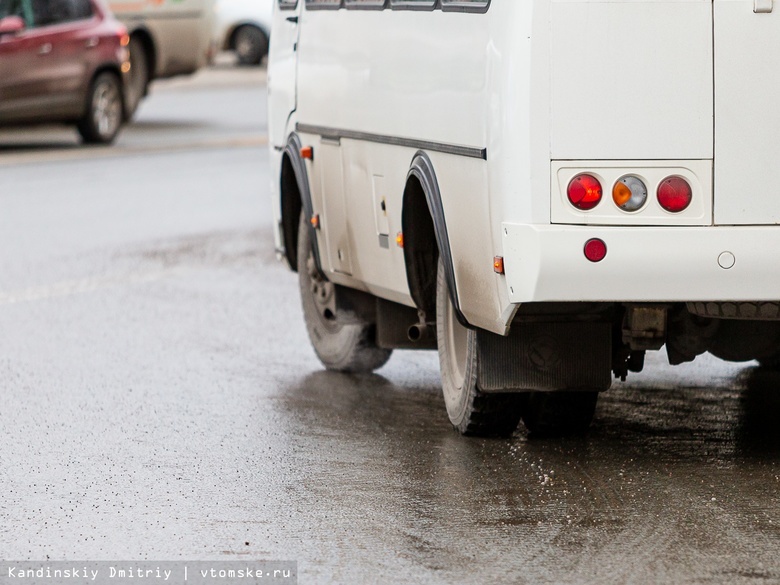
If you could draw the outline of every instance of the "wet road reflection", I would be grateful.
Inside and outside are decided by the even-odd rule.
[[[528,582],[727,582],[780,580],[777,552],[780,548],[780,450],[780,426],[775,423],[780,404],[780,374],[749,367],[727,388],[637,388],[625,383],[603,395],[591,433],[584,439],[527,440],[521,429],[511,441],[460,438],[448,425],[437,386],[396,385],[380,375],[355,376],[324,372],[313,373],[285,393],[284,408],[295,424],[290,430],[300,456],[305,457],[307,511],[333,523],[333,532],[364,543],[368,550],[391,543],[397,555],[447,581],[459,574],[476,583],[481,574],[500,580],[511,575],[526,575]]]

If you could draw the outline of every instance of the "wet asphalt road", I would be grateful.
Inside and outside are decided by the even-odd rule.
[[[528,440],[521,431],[511,440],[464,439],[451,430],[440,395],[435,354],[399,352],[374,376],[349,376],[323,372],[309,346],[298,306],[296,278],[273,258],[262,72],[222,68],[185,81],[160,84],[113,149],[82,149],[68,128],[0,133],[0,559],[297,559],[303,583],[780,583],[780,375],[702,357],[688,366],[669,368],[660,353],[651,358],[647,369],[603,395],[587,439]]]

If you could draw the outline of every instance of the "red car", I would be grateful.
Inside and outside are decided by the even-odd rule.
[[[114,140],[124,120],[124,89],[130,66],[127,47],[129,40],[125,27],[114,18],[107,7],[98,0],[0,0],[0,125],[13,125],[47,122],[74,123],[85,142],[107,144]]]

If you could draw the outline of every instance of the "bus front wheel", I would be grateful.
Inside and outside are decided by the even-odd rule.
[[[316,354],[326,369],[343,372],[362,373],[371,372],[379,368],[389,360],[392,351],[377,347],[375,340],[375,324],[362,321],[355,315],[341,315],[335,301],[336,286],[320,273],[315,261],[311,238],[311,228],[304,214],[301,212],[298,235],[297,266],[301,299],[304,317],[309,337]]]

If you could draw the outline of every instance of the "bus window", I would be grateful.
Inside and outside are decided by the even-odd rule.
[[[436,0],[390,0],[390,5],[393,10],[434,10],[436,6]]]
[[[366,9],[383,10],[387,5],[387,0],[345,0],[345,7],[348,9]]]
[[[490,0],[441,0],[442,4],[442,10],[446,12],[486,12],[490,4]]]
[[[306,0],[306,8],[314,10],[315,9],[331,9],[338,10],[341,6],[341,0]]]

